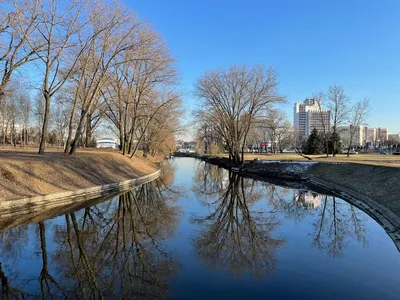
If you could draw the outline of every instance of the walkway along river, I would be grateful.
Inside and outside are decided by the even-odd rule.
[[[192,158],[176,158],[169,161],[162,177],[111,199],[94,199],[81,206],[66,211],[46,212],[30,221],[0,229],[0,262],[1,292],[3,297],[28,298],[42,297],[86,299],[90,298],[187,299],[235,299],[239,298],[254,299],[276,298],[287,299],[397,299],[400,292],[400,254],[392,240],[381,226],[365,213],[340,198],[324,194],[323,189],[312,191],[300,183],[268,182],[247,178]]]

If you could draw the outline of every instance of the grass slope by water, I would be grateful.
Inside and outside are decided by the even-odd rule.
[[[316,177],[349,189],[360,195],[360,199],[366,196],[383,205],[399,216],[400,216],[400,156],[391,155],[369,154],[360,154],[347,157],[344,155],[338,155],[335,157],[328,157],[320,155],[310,155],[314,162],[321,162],[310,166],[306,171],[301,171],[299,175],[303,175],[307,176],[312,175]],[[246,154],[244,159],[248,162],[256,159],[268,161],[297,162],[308,162],[310,161],[294,153],[285,153],[281,154]],[[287,164],[271,163],[261,163],[253,165],[251,164],[244,168],[248,172],[256,171],[259,176],[265,173],[266,176],[277,174],[279,177],[287,171]],[[219,155],[220,158],[227,158],[227,155]]]
[[[132,179],[155,172],[158,168],[153,161],[139,156],[136,156],[131,159],[115,151],[101,150],[97,149],[80,151],[73,155],[65,155],[57,149],[49,149],[45,155],[38,155],[31,149],[25,150],[17,149],[0,149],[0,200],[9,200],[18,199],[26,197],[37,196],[92,187]]]

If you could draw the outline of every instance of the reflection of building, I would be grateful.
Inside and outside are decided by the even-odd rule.
[[[318,194],[308,191],[297,191],[299,192],[295,195],[295,199],[298,204],[302,205],[305,209],[310,210],[314,209],[320,206],[323,195]]]
[[[226,177],[224,178],[223,179],[221,184],[221,188],[223,189],[227,189],[229,185],[229,179],[230,178]]]
[[[303,139],[309,136],[314,128],[318,130],[318,132],[322,132],[324,129],[328,131],[330,130],[330,110],[320,110],[321,103],[314,99],[307,99],[303,102],[295,103],[294,110],[294,128],[296,136],[298,141]]]

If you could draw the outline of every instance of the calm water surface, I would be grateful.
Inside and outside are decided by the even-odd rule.
[[[131,192],[99,204],[37,223],[0,230],[0,256],[1,298],[43,298],[112,299],[116,298],[159,299],[237,299],[400,299],[400,254],[392,241],[378,224],[366,214],[341,199],[312,192],[305,189],[295,189],[241,177],[191,158],[175,158],[166,169],[163,178],[137,188]]]

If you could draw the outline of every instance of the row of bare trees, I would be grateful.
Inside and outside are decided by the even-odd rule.
[[[13,98],[11,84],[17,72],[31,75],[34,88],[40,90],[41,99],[37,105],[43,113],[40,125],[40,139],[39,154],[44,153],[46,143],[49,139],[49,129],[51,125],[55,128],[66,153],[74,153],[79,145],[89,146],[92,142],[94,132],[102,121],[119,137],[122,152],[134,155],[139,148],[143,148],[145,154],[167,149],[174,143],[174,136],[179,127],[180,103],[180,94],[176,90],[178,75],[175,66],[175,61],[161,37],[145,22],[139,19],[137,15],[117,3],[105,1],[76,0],[65,2],[54,0],[7,0],[2,3],[0,12],[3,24],[0,28],[2,43],[0,47],[1,84],[0,89],[0,113],[3,130],[11,126],[13,121],[5,120],[5,116],[10,115],[10,109],[6,107],[6,99]]]

